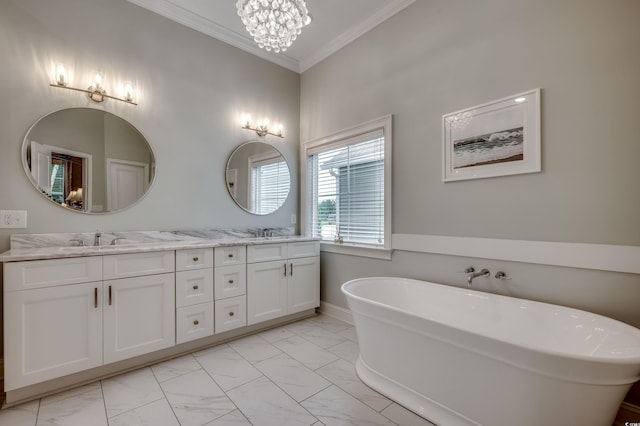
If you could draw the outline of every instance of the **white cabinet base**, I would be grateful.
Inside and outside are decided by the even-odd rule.
[[[102,283],[97,282],[4,293],[5,342],[12,342],[5,345],[5,365],[11,367],[4,370],[4,389],[7,391],[98,366],[102,364],[102,312],[101,301],[95,298],[100,296]],[[22,317],[26,321],[16,321]]]

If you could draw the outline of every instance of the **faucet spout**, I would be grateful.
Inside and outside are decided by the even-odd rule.
[[[94,239],[94,246],[100,246],[101,244],[101,234],[98,230],[95,234]]]
[[[490,271],[487,269],[483,269],[478,272],[475,272],[469,273],[467,280],[469,288],[472,284],[472,281],[477,277],[487,277],[490,275]]]

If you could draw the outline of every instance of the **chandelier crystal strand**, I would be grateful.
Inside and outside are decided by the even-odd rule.
[[[236,5],[238,14],[247,30],[259,47],[276,53],[283,52],[294,42],[304,26],[308,23],[308,11],[304,0],[238,0]]]

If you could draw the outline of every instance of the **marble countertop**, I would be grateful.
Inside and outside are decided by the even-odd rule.
[[[261,233],[251,230],[216,230],[194,231],[146,231],[101,233],[101,246],[94,246],[95,233],[39,234],[19,234],[11,236],[11,249],[0,255],[0,262],[7,262],[105,255],[182,249],[231,246],[320,240],[316,238],[289,234],[285,228],[269,229],[273,235],[268,237],[255,237]],[[83,240],[86,246],[79,246]],[[115,240],[115,244],[110,244]]]

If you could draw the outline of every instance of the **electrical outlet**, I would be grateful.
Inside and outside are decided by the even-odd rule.
[[[0,228],[27,228],[27,211],[17,210],[0,210]]]

